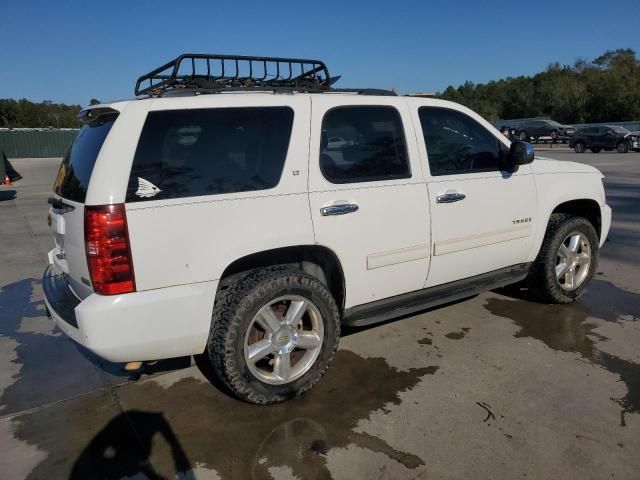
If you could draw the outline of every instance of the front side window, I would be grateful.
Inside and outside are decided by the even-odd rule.
[[[325,178],[332,183],[339,184],[391,180],[411,177],[404,132],[400,115],[395,108],[388,106],[346,106],[335,108],[326,113],[322,123],[320,157],[320,168]]]
[[[496,171],[500,169],[505,149],[495,136],[479,123],[464,113],[446,108],[436,107],[420,107],[419,116],[426,146],[431,176],[449,175],[481,172]]]
[[[277,186],[282,173],[290,139],[294,113],[289,107],[248,107],[180,110],[150,112],[146,120],[134,158],[127,193],[127,201],[131,202],[218,194],[269,189]]]

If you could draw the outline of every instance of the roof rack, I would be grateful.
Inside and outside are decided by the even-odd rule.
[[[183,54],[162,66],[138,78],[135,87],[135,95],[161,96],[170,92],[177,94],[210,93],[233,91],[267,91],[326,92],[348,92],[369,95],[396,95],[393,91],[373,89],[335,89],[330,86],[341,77],[331,77],[324,62],[317,60],[271,57],[240,56],[211,54]]]

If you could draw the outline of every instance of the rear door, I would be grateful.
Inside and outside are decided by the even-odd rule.
[[[55,238],[55,248],[49,253],[50,261],[62,272],[68,275],[69,285],[80,299],[88,296],[92,291],[85,253],[84,234],[84,206],[90,179],[99,153],[118,115],[115,110],[106,109],[94,114],[94,118],[83,126],[62,162],[53,187],[54,194],[50,201],[52,205],[49,212],[50,224]]]
[[[325,94],[313,96],[310,159],[309,198],[316,242],[333,250],[341,262],[346,282],[346,308],[420,289],[424,286],[429,260],[429,210],[427,189],[420,163],[409,111],[405,102],[396,97],[369,97]],[[340,138],[342,142],[329,142],[333,138]]]
[[[537,219],[535,215],[537,198],[534,179],[530,165],[521,165],[516,173],[510,174],[501,169],[503,157],[509,149],[499,135],[493,131],[488,123],[470,111],[437,105],[417,105],[413,112],[416,124],[421,127],[423,143],[420,145],[425,163],[429,169],[428,183],[431,212],[432,250],[431,264],[426,286],[432,286],[466,278],[526,262],[530,252]]]

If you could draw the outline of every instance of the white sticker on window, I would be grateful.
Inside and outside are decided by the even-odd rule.
[[[134,194],[142,198],[148,198],[153,197],[158,194],[161,190],[153,184],[147,180],[142,178],[138,177],[138,189]]]

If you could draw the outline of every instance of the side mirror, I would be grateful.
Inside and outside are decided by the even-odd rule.
[[[522,141],[515,141],[511,143],[509,157],[509,162],[512,172],[516,171],[519,165],[524,165],[533,162],[535,156],[534,147],[532,144]]]

